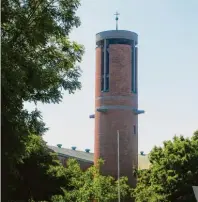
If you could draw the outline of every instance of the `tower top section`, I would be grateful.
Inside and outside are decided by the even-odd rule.
[[[135,45],[139,44],[138,43],[138,37],[137,33],[125,30],[110,30],[106,31],[100,32],[96,34],[96,43],[103,40],[108,39],[124,39],[131,40],[135,42]]]

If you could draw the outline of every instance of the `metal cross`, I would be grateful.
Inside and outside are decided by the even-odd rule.
[[[116,16],[115,21],[116,19],[116,30],[118,30],[118,20],[119,20],[118,16],[120,15],[117,11],[114,15]]]

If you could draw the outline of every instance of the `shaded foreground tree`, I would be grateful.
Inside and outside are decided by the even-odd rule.
[[[80,167],[76,160],[72,159],[68,160],[68,165],[66,169],[66,174],[70,191],[66,190],[65,191],[65,195],[63,196],[54,196],[53,198],[53,202],[65,201],[70,202],[81,202],[96,201],[107,202],[116,200],[118,196],[118,187],[117,185],[118,181],[115,181],[114,177],[108,176],[102,176],[100,173],[100,167],[103,162],[102,160],[98,160],[98,164],[99,165],[90,167],[87,171],[83,172],[80,168]],[[128,183],[128,179],[125,177],[121,177],[120,180],[121,199],[123,200],[130,197],[132,189],[130,187],[127,183]]]
[[[27,201],[30,199],[34,201],[50,201],[52,196],[57,194],[64,195],[63,188],[70,190],[67,186],[67,179],[65,169],[61,164],[56,154],[52,151],[50,151],[46,144],[40,136],[36,135],[29,136],[29,140],[26,144],[26,156],[21,164],[17,164],[17,169],[20,175],[16,181],[15,188],[11,194],[14,199],[20,201],[23,196],[23,201]]]
[[[173,141],[165,141],[163,147],[154,147],[150,154],[150,161],[152,165],[150,169],[144,170],[138,172],[138,181],[136,189],[134,191],[134,195],[137,202],[176,202],[196,202],[196,200],[193,191],[192,186],[198,186],[198,132],[197,130],[191,138],[185,138],[182,136],[178,137],[174,136]]]
[[[76,63],[81,61],[83,51],[83,47],[75,42],[71,42],[68,37],[73,27],[79,27],[80,21],[75,12],[80,4],[79,0],[44,0],[40,1],[28,0],[12,0],[14,1],[4,0],[1,5],[1,45],[2,49],[1,56],[1,123],[2,145],[2,201],[15,200],[14,196],[19,196],[15,193],[17,184],[19,189],[26,183],[26,189],[33,190],[37,189],[37,184],[30,184],[24,181],[28,177],[24,170],[31,170],[30,175],[40,172],[49,177],[49,169],[53,166],[57,167],[47,151],[44,145],[40,144],[40,152],[36,152],[33,147],[31,151],[27,152],[27,146],[34,136],[32,134],[42,136],[47,130],[40,114],[37,110],[30,112],[24,109],[24,102],[60,103],[62,96],[62,90],[66,90],[70,93],[74,93],[75,89],[80,89],[81,85],[78,79],[82,73]],[[20,200],[26,199],[26,192],[21,192]],[[31,194],[33,198],[38,196],[34,190]],[[62,184],[59,184],[57,195],[60,191]],[[34,162],[40,162],[37,167]],[[57,171],[57,184],[59,179]],[[47,166],[43,161],[47,160]],[[39,190],[41,193],[44,189]],[[44,184],[50,179],[47,179]]]

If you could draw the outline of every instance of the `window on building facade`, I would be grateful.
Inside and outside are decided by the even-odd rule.
[[[108,45],[108,41],[106,40],[104,44],[103,51],[102,49],[101,56],[101,91],[105,92],[109,91],[109,58]]]
[[[101,91],[105,90],[104,89],[104,54],[103,47],[101,47]]]
[[[116,38],[112,39],[107,40],[109,41],[109,44],[119,44],[132,45],[132,43],[133,41],[128,39]]]
[[[137,48],[135,47],[135,43],[133,43],[131,50],[132,54],[131,59],[131,65],[132,73],[131,78],[132,76],[132,81],[131,81],[132,83],[132,87],[131,85],[132,91],[133,93],[137,93]]]
[[[109,91],[109,53],[107,47],[105,51],[106,51],[106,56],[105,54],[106,58],[106,64],[105,79],[105,91]]]
[[[136,125],[133,125],[133,132],[135,136],[136,134],[137,131],[136,130]]]
[[[135,56],[136,56],[135,61],[136,65],[135,63],[136,70],[135,81],[135,92],[138,93],[138,49],[136,46],[135,52],[136,50]]]
[[[105,77],[106,81],[106,91],[109,91],[109,75],[106,75],[106,79]]]

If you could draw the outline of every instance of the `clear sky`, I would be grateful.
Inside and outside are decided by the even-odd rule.
[[[120,13],[119,28],[137,32],[139,37],[139,108],[145,110],[146,114],[139,116],[139,151],[143,150],[146,154],[152,149],[154,145],[161,145],[163,141],[171,139],[175,134],[179,135],[190,136],[198,127],[198,0],[138,0],[82,0],[78,13],[82,23],[81,27],[73,30],[70,38],[84,45],[86,52],[80,65],[83,71],[81,79],[82,83],[82,90],[77,92],[73,95],[69,95],[65,92],[62,104],[40,105],[37,107],[42,111],[44,120],[50,129],[44,137],[49,145],[63,144],[63,147],[69,148],[75,145],[79,151],[89,147],[93,153],[94,147],[94,119],[89,119],[89,115],[94,113],[94,93],[95,61],[95,34],[101,31],[115,29],[114,13],[117,11]],[[32,104],[27,104],[28,109],[32,109]]]

